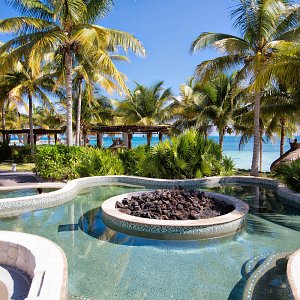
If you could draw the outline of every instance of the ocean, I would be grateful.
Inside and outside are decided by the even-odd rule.
[[[251,139],[248,144],[244,145],[243,149],[239,151],[239,146],[240,136],[224,136],[223,153],[232,158],[237,168],[244,169],[250,169],[251,167],[252,154],[253,140]],[[263,165],[262,167],[263,171],[270,171],[270,167],[271,163],[279,157],[279,140],[274,141],[263,144]],[[146,135],[133,135],[132,146],[136,147],[147,143],[146,139]],[[104,147],[109,147],[112,143],[112,139],[108,136],[104,136],[103,141]],[[155,145],[159,142],[157,134],[152,136],[151,145]],[[89,136],[89,144],[95,146],[96,144],[96,140],[95,136]],[[46,136],[40,139],[41,144],[45,144],[49,142]],[[285,144],[285,152],[290,148],[288,139],[286,139]],[[209,138],[217,142],[218,142],[218,136],[210,136]],[[11,139],[11,143],[19,144],[16,137]],[[116,135],[116,137],[121,137],[121,135]],[[164,140],[168,138],[165,136]]]

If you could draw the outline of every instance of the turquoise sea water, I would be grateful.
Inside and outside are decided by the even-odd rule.
[[[61,246],[67,255],[69,276],[68,285],[70,299],[109,300],[167,300],[171,299],[182,300],[240,300],[245,283],[243,269],[248,260],[258,255],[286,251],[293,251],[300,247],[300,211],[286,206],[278,200],[272,190],[260,187],[240,186],[229,185],[213,188],[214,191],[235,196],[247,202],[250,207],[246,228],[240,233],[230,238],[205,241],[159,241],[134,237],[116,232],[106,227],[102,221],[101,203],[111,196],[137,190],[137,188],[121,185],[104,185],[94,188],[90,188],[76,197],[73,201],[53,208],[24,213],[18,217],[0,220],[0,230],[11,230],[36,234],[46,237]]]
[[[251,167],[253,140],[249,140],[249,143],[245,145],[240,152],[239,147],[240,137],[236,136],[225,136],[224,141],[223,150],[224,148],[224,154],[228,156],[233,158],[237,168],[244,169],[250,169]],[[279,142],[278,140],[274,142],[270,142],[263,144],[263,171],[269,171],[271,163],[279,157]],[[146,136],[138,135],[133,135],[132,146],[137,147],[138,145],[142,145],[147,143]],[[104,147],[109,147],[112,143],[112,139],[108,136],[104,136],[103,141]],[[157,134],[152,137],[151,145],[155,145],[159,142]],[[96,140],[95,136],[90,136],[89,141],[90,145],[96,145]],[[210,136],[209,138],[214,140],[218,143],[218,136]],[[42,137],[41,141],[44,143],[48,143],[47,137]],[[285,150],[290,149],[289,144],[287,139],[285,145]],[[12,143],[17,142],[17,138],[12,139]],[[168,137],[164,137],[164,141],[165,139]]]

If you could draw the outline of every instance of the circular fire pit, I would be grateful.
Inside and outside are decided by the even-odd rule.
[[[117,231],[136,236],[156,239],[175,240],[185,240],[206,239],[217,238],[234,234],[243,228],[245,217],[249,209],[248,205],[239,199],[230,196],[214,193],[205,193],[206,198],[213,198],[216,202],[220,202],[222,205],[226,204],[228,208],[231,212],[219,216],[208,218],[201,218],[194,213],[189,210],[189,215],[191,219],[153,219],[146,216],[140,217],[125,213],[119,210],[125,197],[129,202],[132,197],[138,197],[148,192],[138,192],[127,194],[119,195],[106,200],[102,205],[102,217],[105,224],[112,229]]]

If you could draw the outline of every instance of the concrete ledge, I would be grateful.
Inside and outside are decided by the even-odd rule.
[[[109,227],[117,231],[132,235],[158,239],[181,240],[204,239],[216,238],[230,235],[239,231],[243,226],[245,217],[249,209],[248,205],[239,199],[229,196],[213,193],[207,193],[208,195],[217,200],[233,205],[236,208],[231,212],[221,216],[208,219],[194,220],[158,220],[136,217],[121,212],[114,207],[117,201],[121,202],[125,198],[129,199],[133,196],[142,194],[144,192],[138,192],[136,193],[124,194],[113,197],[107,200],[102,204],[103,222]]]
[[[62,300],[66,299],[67,293],[67,262],[65,254],[60,247],[51,241],[41,237],[29,234],[9,231],[0,231],[0,263],[15,267],[25,272],[31,277],[32,281],[27,299],[30,300],[42,300],[46,299],[57,300]]]
[[[294,193],[287,188],[282,184],[272,179],[247,176],[214,177],[210,177],[198,179],[180,180],[173,180],[157,179],[129,176],[96,176],[77,179],[70,181],[60,190],[48,193],[37,195],[18,198],[12,198],[0,199],[0,217],[9,217],[19,215],[25,212],[52,207],[63,204],[73,199],[77,196],[81,189],[102,185],[124,183],[122,184],[127,184],[143,186],[148,188],[167,187],[177,186],[180,185],[186,187],[213,187],[225,183],[248,184],[256,186],[259,185],[275,189],[279,197],[289,205],[293,206],[300,207],[300,194]]]
[[[292,254],[288,262],[287,269],[287,275],[290,286],[292,290],[293,296],[295,300],[300,300],[300,249],[298,250]]]

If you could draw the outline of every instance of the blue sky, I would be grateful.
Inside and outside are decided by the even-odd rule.
[[[123,30],[134,34],[144,45],[147,51],[147,57],[143,59],[130,54],[130,64],[122,63],[117,66],[129,78],[128,87],[134,87],[134,80],[144,85],[149,85],[161,80],[165,80],[165,87],[172,87],[175,94],[178,93],[178,88],[180,84],[185,82],[187,78],[192,75],[197,64],[206,59],[212,58],[217,54],[213,51],[207,50],[192,56],[188,53],[191,42],[202,32],[207,31],[230,33],[234,33],[231,25],[232,23],[229,17],[230,9],[237,2],[230,0],[120,0],[115,0],[115,5],[112,11],[99,24],[108,27]],[[3,6],[0,11],[0,19],[7,18],[18,14],[17,12],[6,6]],[[5,41],[8,37],[1,35],[0,40]]]

